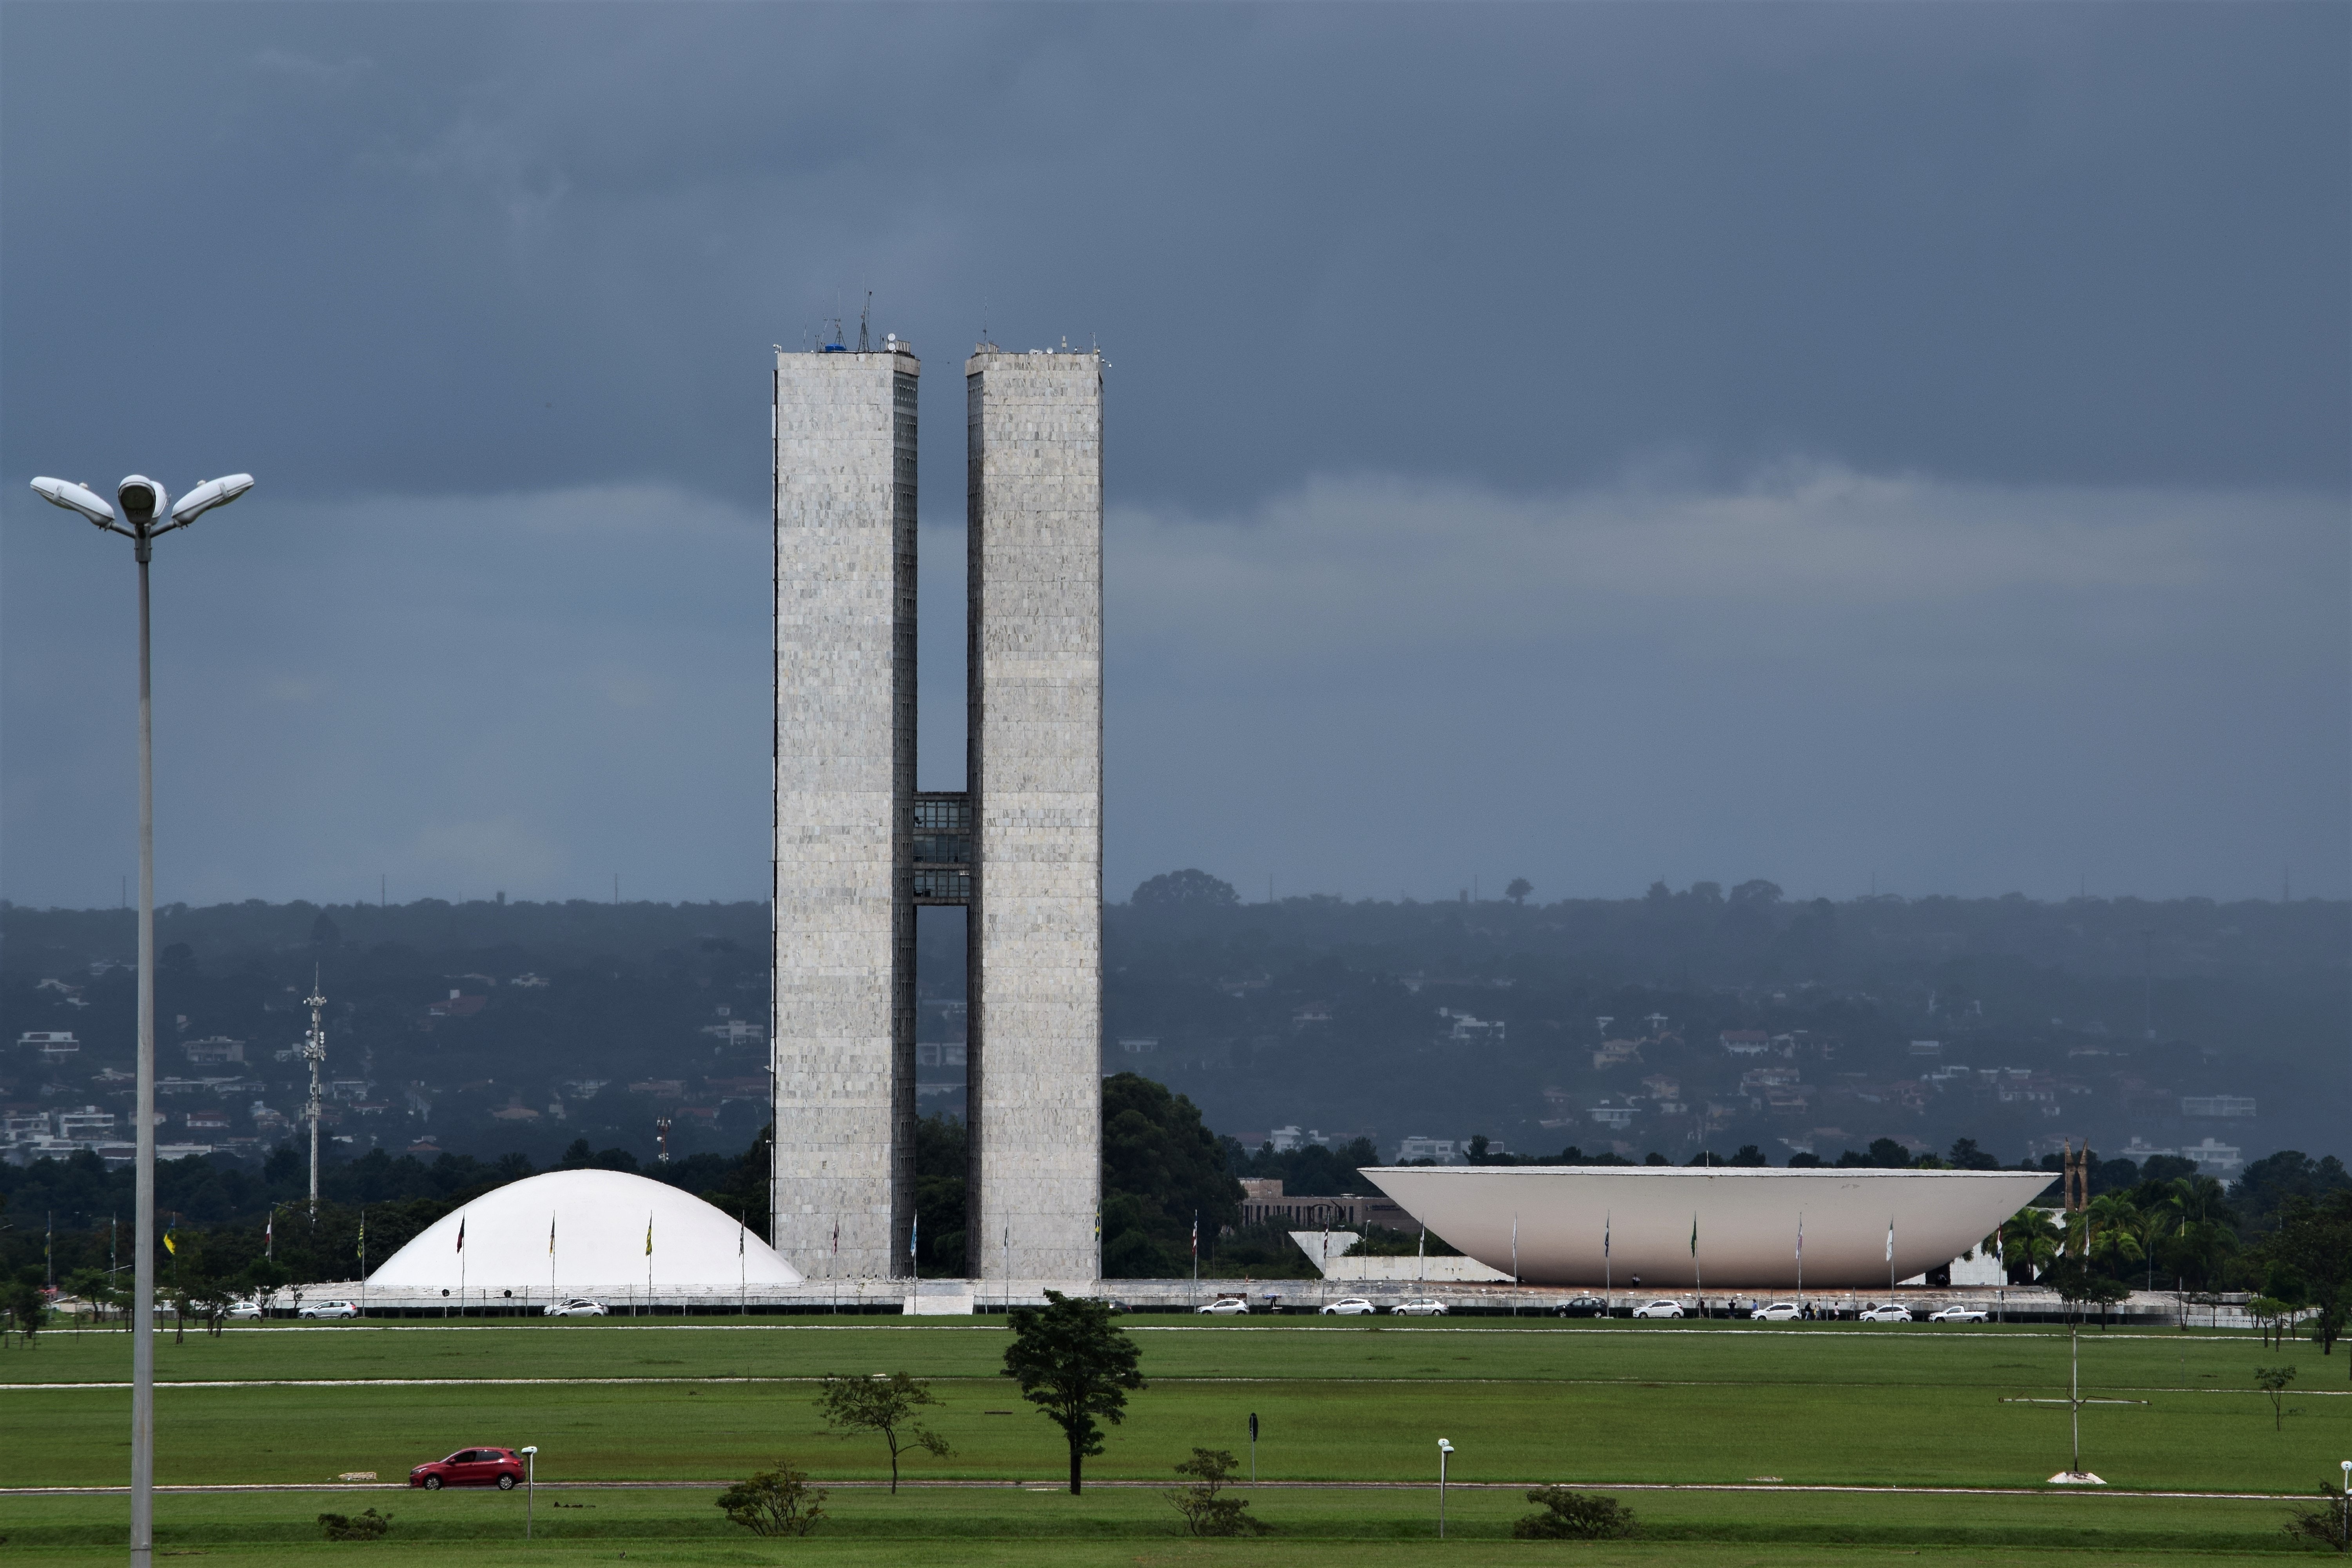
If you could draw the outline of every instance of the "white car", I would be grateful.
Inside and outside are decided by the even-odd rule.
[[[362,1315],[357,1304],[349,1300],[339,1300],[306,1303],[298,1309],[297,1317],[304,1319],[355,1319]]]
[[[1649,1302],[1634,1309],[1631,1315],[1635,1319],[1683,1319],[1686,1315],[1680,1303],[1671,1300],[1661,1300]]]
[[[230,1320],[238,1321],[259,1320],[265,1316],[263,1310],[256,1301],[241,1300],[232,1304],[226,1314]]]
[[[1989,1314],[1980,1309],[1955,1305],[1948,1307],[1928,1315],[1926,1321],[1932,1322],[1967,1322],[1980,1323],[1990,1321]]]
[[[1248,1315],[1250,1309],[1245,1299],[1235,1297],[1224,1297],[1195,1309],[1197,1314],[1216,1315]]]
[[[1751,1314],[1752,1321],[1801,1321],[1803,1315],[1803,1309],[1797,1303],[1782,1301],[1773,1303],[1756,1309]]]
[[[1377,1312],[1374,1305],[1364,1298],[1348,1298],[1324,1306],[1319,1310],[1321,1315],[1370,1315]]]
[[[1914,1321],[1908,1308],[1899,1304],[1889,1303],[1874,1307],[1864,1310],[1859,1314],[1859,1321],[1877,1323],[1907,1322]]]
[[[555,1317],[589,1316],[608,1316],[608,1310],[604,1304],[590,1299],[577,1298],[544,1307],[542,1310],[544,1315]]]
[[[1424,1299],[1400,1303],[1391,1310],[1394,1315],[1437,1316],[1446,1315],[1448,1310],[1444,1303],[1434,1299]]]

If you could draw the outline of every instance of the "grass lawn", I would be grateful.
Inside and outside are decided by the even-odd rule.
[[[1622,1493],[1641,1530],[1630,1542],[1537,1544],[1509,1540],[1510,1522],[1530,1510],[1517,1490],[1454,1489],[1447,1495],[1448,1542],[1436,1545],[1434,1490],[1273,1489],[1254,1495],[1251,1506],[1276,1532],[1255,1541],[1189,1542],[1156,1490],[1097,1489],[1083,1495],[1010,1488],[833,1492],[817,1534],[789,1542],[761,1541],[726,1521],[705,1490],[541,1492],[533,1542],[522,1542],[523,1498],[483,1492],[163,1496],[158,1503],[158,1552],[200,1552],[211,1563],[292,1563],[350,1552],[379,1565],[447,1562],[459,1551],[469,1564],[604,1560],[749,1564],[814,1560],[839,1565],[904,1563],[918,1552],[978,1564],[1299,1563],[1360,1568],[1425,1563],[1440,1549],[1461,1562],[1521,1563],[1571,1554],[1581,1563],[1791,1563],[1925,1554],[1946,1565],[2022,1563],[2054,1552],[2136,1562],[2269,1557],[2290,1549],[2280,1503],[2070,1495],[1983,1499],[1859,1494]],[[25,1498],[5,1503],[10,1564],[87,1563],[121,1555],[123,1499]],[[372,1505],[394,1515],[392,1535],[364,1546],[329,1546],[314,1521],[322,1510],[353,1513]]]
[[[1429,1490],[1269,1489],[1255,1507],[1283,1531],[1269,1542],[1186,1542],[1153,1489],[1053,1492],[1067,1468],[1061,1436],[995,1373],[1007,1338],[1001,1322],[795,1320],[749,1328],[583,1322],[414,1329],[249,1327],[158,1346],[159,1377],[176,1385],[159,1392],[158,1480],[167,1483],[319,1482],[356,1468],[400,1480],[411,1464],[469,1443],[538,1444],[548,1481],[728,1479],[788,1457],[824,1483],[887,1476],[881,1443],[824,1433],[801,1378],[902,1370],[938,1379],[935,1425],[956,1452],[906,1462],[909,1478],[1005,1483],[887,1496],[839,1489],[825,1529],[805,1542],[766,1543],[727,1523],[702,1490],[541,1492],[535,1558],[591,1552],[663,1562],[904,1561],[894,1541],[938,1538],[962,1562],[1171,1562],[1402,1563],[1435,1512]],[[2036,1487],[2066,1462],[2068,1414],[2064,1395],[2069,1344],[2050,1329],[1595,1324],[1136,1318],[1147,1378],[1088,1477],[1159,1483],[1194,1444],[1246,1452],[1246,1415],[1261,1416],[1260,1475],[1288,1482],[1433,1481],[1436,1436],[1453,1440],[1459,1483],[1739,1483],[1762,1475],[1801,1485]],[[2006,1563],[2059,1548],[2126,1555],[2266,1553],[2287,1547],[2283,1503],[2050,1494],[1983,1498],[1783,1492],[1625,1492],[1645,1526],[1636,1542],[1551,1547],[1505,1539],[1526,1501],[1500,1486],[1453,1491],[1449,1547],[1494,1558],[1569,1550],[1593,1563],[1789,1563],[1923,1550],[1949,1563]],[[2352,1407],[2336,1359],[2228,1333],[2122,1331],[2082,1336],[2085,1395],[2121,1401],[2083,1411],[2084,1463],[2119,1489],[2282,1492],[2315,1488],[2352,1449]],[[128,1376],[127,1335],[57,1332],[0,1357],[1,1552],[10,1564],[119,1553],[126,1505],[121,1497],[10,1497],[5,1488],[120,1484],[127,1475],[129,1390],[100,1385]],[[415,1562],[462,1540],[469,1562],[503,1562],[522,1506],[513,1496],[400,1492],[171,1496],[158,1500],[159,1543],[223,1561],[294,1562],[324,1551],[314,1515],[376,1505],[399,1516],[392,1540],[349,1550]],[[2283,1429],[2251,1384],[2255,1366],[2292,1362],[2302,1369]]]

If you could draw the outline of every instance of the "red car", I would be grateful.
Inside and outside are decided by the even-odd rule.
[[[502,1447],[478,1447],[457,1450],[446,1458],[419,1465],[411,1471],[410,1486],[437,1490],[446,1486],[494,1486],[502,1490],[513,1489],[525,1479],[525,1464],[514,1450]]]

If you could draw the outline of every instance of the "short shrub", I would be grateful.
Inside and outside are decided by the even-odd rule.
[[[727,1489],[716,1501],[732,1521],[763,1536],[806,1536],[822,1517],[825,1489],[810,1488],[806,1475],[781,1460],[775,1469],[758,1473]]]
[[[1247,1501],[1218,1495],[1231,1481],[1238,1464],[1232,1452],[1195,1447],[1190,1459],[1174,1467],[1177,1474],[1191,1479],[1195,1484],[1164,1493],[1182,1517],[1188,1531],[1197,1536],[1220,1537],[1268,1533],[1270,1527],[1247,1512]]]
[[[1513,1536],[1522,1539],[1601,1539],[1630,1535],[1634,1530],[1634,1515],[1614,1498],[1553,1486],[1528,1490],[1528,1500],[1542,1505],[1544,1511],[1526,1516],[1514,1524]]]
[[[380,1539],[389,1531],[393,1517],[372,1507],[357,1517],[331,1512],[319,1514],[318,1521],[324,1531],[325,1538],[331,1541],[371,1541]]]

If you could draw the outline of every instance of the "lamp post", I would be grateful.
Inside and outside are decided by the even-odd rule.
[[[250,475],[237,474],[204,482],[171,508],[164,487],[140,475],[126,477],[117,488],[121,512],[86,486],[45,477],[31,481],[37,494],[103,530],[132,539],[138,572],[138,668],[139,868],[136,1132],[134,1194],[133,1389],[130,1556],[132,1568],[149,1568],[152,1559],[154,1207],[154,969],[152,736],[149,567],[153,540],[244,494],[255,482]]]
[[[1437,1441],[1440,1457],[1440,1489],[1438,1516],[1438,1538],[1444,1540],[1445,1532],[1445,1517],[1444,1509],[1448,1458],[1454,1450],[1450,1441],[1442,1437]]]
[[[2342,1528],[2339,1540],[2346,1549],[2352,1550],[2352,1458],[2341,1462],[2343,1485],[2340,1496],[2343,1516]]]
[[[527,1446],[520,1450],[526,1460],[526,1540],[531,1539],[535,1495],[535,1457],[538,1450],[537,1446]]]

